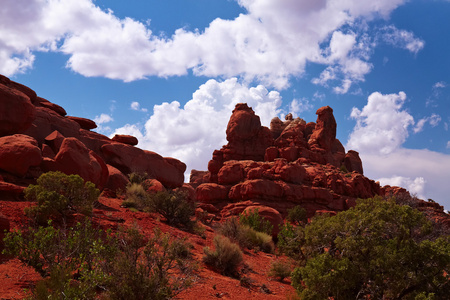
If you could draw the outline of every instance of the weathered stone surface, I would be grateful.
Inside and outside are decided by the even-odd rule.
[[[42,160],[42,154],[35,139],[26,135],[20,134],[16,134],[14,135],[0,137],[0,168],[17,176],[24,176],[30,167],[35,166],[39,166]]]
[[[60,149],[54,160],[50,160],[46,159],[42,165],[43,171],[60,171],[66,174],[77,174],[85,180],[92,182],[101,188],[107,183],[109,174],[106,164],[103,166],[101,161],[99,161],[99,157],[85,146],[85,145],[75,138],[66,138],[61,145]]]
[[[316,113],[318,116],[316,123],[315,129],[314,129],[308,142],[310,146],[316,145],[320,148],[330,151],[336,137],[336,127],[337,127],[332,108],[328,106],[317,109]]]
[[[362,162],[359,156],[359,153],[353,150],[349,150],[345,156],[344,160],[344,164],[348,171],[350,172],[354,171],[359,173],[363,175],[363,169]]]
[[[101,149],[107,163],[117,168],[125,174],[129,174],[133,172],[143,173],[146,172],[150,177],[159,180],[166,188],[174,188],[182,186],[184,179],[184,172],[180,168],[180,163],[176,168],[174,165],[174,161],[169,162],[159,154],[150,151],[142,150],[133,146],[119,143],[104,144]]]
[[[0,84],[0,136],[2,136],[25,132],[32,124],[36,116],[36,110],[29,97],[22,92],[2,84]]]
[[[196,190],[196,198],[198,202],[205,203],[215,203],[223,201],[228,199],[228,196],[230,188],[227,186],[220,185],[213,183],[206,183],[199,185]]]
[[[117,134],[112,138],[112,142],[113,141],[130,145],[134,146],[138,144],[138,140],[136,137],[129,135],[120,135]]]
[[[56,130],[61,133],[65,137],[72,137],[79,138],[80,125],[76,122],[69,119],[61,116],[57,113],[49,108],[41,107],[36,107],[36,117],[32,125],[23,133],[34,138],[38,141],[39,145],[45,144],[45,138],[54,131]]]
[[[243,165],[238,162],[234,161],[230,161],[225,163],[223,167],[220,170],[218,174],[218,183],[224,185],[228,185],[235,184],[241,182],[244,178],[244,170]]]
[[[67,118],[78,123],[82,129],[89,130],[97,128],[97,126],[95,122],[89,119],[85,118],[71,116],[67,116]]]
[[[162,183],[155,179],[148,179],[144,181],[143,185],[149,188],[145,190],[149,193],[154,193],[166,191],[166,190]]]
[[[120,190],[125,192],[126,188],[126,187],[129,182],[128,178],[121,171],[116,168],[112,166],[107,164],[108,172],[109,174],[108,181],[105,187],[115,192]]]
[[[45,143],[52,149],[54,153],[58,153],[61,146],[65,138],[63,135],[56,130],[55,130],[45,138]]]
[[[281,186],[275,182],[270,180],[264,179],[257,179],[253,180],[248,180],[244,182],[238,184],[232,187],[229,193],[229,198],[233,200],[263,199],[271,200],[275,201],[280,199],[283,195],[283,190]]]
[[[39,97],[37,97],[37,101],[36,105],[48,108],[52,110],[63,117],[67,115],[67,114],[66,110],[62,107],[43,98]]]

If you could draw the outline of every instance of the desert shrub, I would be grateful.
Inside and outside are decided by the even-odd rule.
[[[259,232],[246,225],[241,225],[236,216],[228,219],[223,223],[219,226],[218,231],[220,234],[225,236],[237,243],[243,248],[256,249],[269,253],[272,253],[274,249],[274,245],[271,236],[263,232]]]
[[[271,277],[277,278],[280,282],[284,280],[286,278],[290,276],[291,272],[291,267],[289,263],[285,261],[280,260],[276,260],[271,263],[270,268],[268,274]]]
[[[307,222],[307,213],[305,209],[298,205],[288,210],[288,214],[286,218],[289,221],[297,225],[302,224]]]
[[[345,165],[343,163],[340,167],[340,171],[344,173],[349,173],[349,172]]]
[[[87,220],[82,223],[77,223],[75,227],[59,229],[52,227],[50,220],[47,227],[30,227],[27,232],[18,230],[8,233],[5,239],[5,249],[3,253],[16,256],[19,260],[33,268],[45,278],[38,284],[34,292],[34,297],[38,299],[58,299],[62,298],[75,299],[89,299],[95,297],[96,287],[100,285],[107,279],[108,275],[102,271],[101,267],[104,261],[112,260],[115,255],[115,247],[108,232],[106,234],[92,227],[91,223]],[[76,281],[73,276],[75,272],[79,275]]]
[[[331,217],[318,217],[299,231],[302,241],[301,246],[306,261],[292,273],[292,282],[302,299],[327,299],[331,297],[335,299],[415,299],[431,299],[433,293],[436,299],[446,299],[450,291],[449,281],[450,249],[450,236],[428,239],[432,227],[423,214],[407,205],[397,205],[394,200],[387,201],[379,198],[358,201],[355,207]]]
[[[130,185],[135,184],[141,185],[147,178],[148,180],[148,174],[145,172],[133,172],[127,175],[129,179]]]
[[[178,191],[163,191],[150,195],[149,205],[150,211],[156,212],[160,214],[166,219],[168,224],[178,226],[184,227],[188,229],[192,229],[195,223],[191,220],[195,213],[195,208],[193,204],[188,202],[186,194],[182,192]]]
[[[266,234],[270,235],[272,234],[273,226],[270,222],[259,215],[259,209],[255,209],[250,212],[243,214],[245,213],[240,214],[239,221],[241,224],[246,225],[257,231],[266,233]]]
[[[118,257],[109,265],[108,272],[112,275],[107,286],[108,290],[107,294],[110,299],[168,299],[173,297],[190,285],[193,278],[192,269],[188,263],[190,256],[190,245],[183,239],[171,239],[169,233],[163,234],[157,227],[154,231],[154,236],[145,243],[145,237],[136,227],[120,232],[118,238],[120,251]],[[178,272],[178,276],[169,276],[174,272]]]
[[[31,207],[26,210],[27,215],[39,224],[45,224],[49,218],[60,218],[65,219],[70,212],[78,212],[87,215],[91,215],[94,203],[97,200],[100,193],[98,189],[96,189],[94,184],[88,181],[86,182],[78,175],[67,175],[58,171],[56,172],[50,172],[42,174],[37,180],[37,184],[28,186],[25,190],[25,198],[29,201],[33,201],[37,202],[37,206]]]
[[[231,242],[230,239],[222,235],[215,235],[213,242],[215,250],[211,251],[209,247],[205,247],[204,250],[205,255],[203,258],[203,262],[208,265],[212,266],[218,270],[222,273],[226,275],[236,275],[238,266],[243,262],[243,256],[242,252],[237,244]]]
[[[150,195],[147,193],[142,185],[135,183],[131,183],[133,184],[128,185],[126,189],[126,197],[125,202],[124,200],[121,206],[134,208],[142,210],[146,209],[150,205],[149,200],[150,202]]]

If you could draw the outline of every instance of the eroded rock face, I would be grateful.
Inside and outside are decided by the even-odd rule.
[[[184,173],[186,166],[182,163],[177,163],[171,159],[167,160],[158,154],[154,152],[143,150],[130,145],[119,143],[113,143],[109,144],[106,144],[101,147],[102,153],[106,160],[106,163],[111,165],[118,169],[125,174],[129,174],[133,172],[146,173],[152,178],[156,179],[162,183],[165,187],[174,188],[182,186],[184,179]]]
[[[316,122],[306,123],[302,118],[294,118],[289,114],[283,122],[278,118],[272,119],[271,127],[267,136],[265,134],[267,128],[261,126],[259,119],[247,104],[237,104],[227,128],[227,136],[228,144],[213,152],[213,156],[208,165],[208,172],[195,171],[191,176],[191,180],[196,190],[196,198],[198,202],[222,208],[219,213],[223,217],[243,212],[247,206],[266,206],[285,216],[289,208],[299,205],[306,209],[309,217],[318,213],[342,211],[354,206],[357,198],[367,198],[382,194],[383,191],[379,184],[363,176],[362,164],[357,152],[350,150],[347,154],[340,141],[336,137],[336,122],[331,108],[327,106],[318,109]]]
[[[30,167],[35,166],[39,166],[42,160],[42,156],[41,151],[36,140],[26,135],[20,134],[16,134],[14,135],[0,137],[0,169],[1,169],[18,176],[24,176]]]
[[[25,132],[32,124],[36,116],[36,110],[29,97],[21,91],[0,83],[0,136],[2,136]]]

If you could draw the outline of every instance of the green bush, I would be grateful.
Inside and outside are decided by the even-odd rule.
[[[304,261],[305,257],[302,247],[304,243],[304,233],[301,227],[295,226],[288,222],[286,222],[280,227],[280,231],[277,237],[278,239],[277,245],[279,252],[288,256],[298,262]]]
[[[192,219],[195,213],[195,208],[193,204],[188,202],[186,194],[184,192],[176,191],[163,191],[150,195],[149,205],[150,211],[156,212],[160,214],[166,219],[168,224],[177,226],[181,226],[191,230],[195,223]]]
[[[59,299],[66,295],[71,299],[89,299],[95,295],[96,287],[106,280],[108,276],[102,271],[101,267],[104,261],[113,260],[116,252],[114,244],[110,237],[110,233],[96,230],[89,221],[78,223],[72,228],[57,229],[51,226],[52,221],[48,221],[48,227],[31,228],[23,232],[19,230],[8,233],[4,240],[5,246],[3,253],[16,256],[19,260],[35,269],[44,279],[36,288],[33,295],[38,299]],[[75,280],[73,275],[76,271],[79,279]]]
[[[241,247],[251,249],[258,249],[265,252],[270,253],[274,252],[274,245],[271,236],[263,232],[259,232],[246,225],[241,225],[236,216],[228,219],[218,227],[218,232],[227,237],[233,241],[239,244]]]
[[[297,225],[307,223],[307,213],[305,209],[298,205],[288,210],[288,214],[286,218],[289,221]]]
[[[280,282],[282,281],[286,278],[290,276],[291,272],[291,267],[289,263],[281,260],[276,260],[271,263],[271,265],[268,274],[271,277],[277,278]]]
[[[237,244],[232,243],[229,238],[221,235],[215,235],[213,242],[215,249],[214,251],[210,251],[209,247],[205,247],[204,250],[205,255],[203,258],[203,262],[208,265],[212,266],[218,270],[223,274],[232,276],[237,274],[237,269],[239,265],[243,262],[243,256],[242,252]]]
[[[171,239],[169,233],[164,234],[158,229],[154,229],[154,236],[145,244],[145,236],[135,227],[127,230],[119,234],[118,238],[119,242],[119,254],[113,262],[109,265],[108,272],[112,275],[107,286],[109,299],[150,299],[168,299],[173,297],[191,284],[193,278],[191,266],[188,263],[190,256],[190,245],[183,239]],[[178,276],[170,276],[174,272],[178,272]]]
[[[109,231],[105,232],[94,228],[89,221],[77,224],[74,228],[64,229],[53,228],[50,221],[47,227],[31,228],[26,232],[16,231],[8,233],[5,239],[5,249],[3,253],[13,255],[26,264],[32,267],[45,278],[37,284],[32,296],[37,299],[95,299],[99,289],[105,292],[108,299],[168,299],[174,296],[189,285],[193,277],[190,263],[191,247],[184,239],[171,239],[169,233],[164,234],[156,228],[154,234],[146,244],[144,235],[136,228],[121,231],[114,236]],[[174,271],[179,275],[171,278]]]
[[[61,218],[65,220],[68,214],[72,212],[78,212],[87,215],[92,214],[93,205],[98,198],[100,193],[98,189],[96,189],[94,184],[88,181],[86,182],[78,175],[67,175],[58,171],[56,172],[50,172],[42,174],[37,180],[37,184],[28,186],[25,190],[25,198],[29,201],[33,201],[37,202],[37,206],[29,208],[25,211],[27,215],[39,224],[45,224],[49,218]]]
[[[393,200],[375,199],[360,200],[355,207],[331,217],[322,216],[313,219],[311,223],[299,230],[301,245],[305,260],[302,266],[296,268],[292,275],[292,282],[302,299],[327,299],[331,297],[336,299],[422,299],[433,296],[437,299],[446,299],[449,294],[450,236],[428,239],[431,233],[431,225],[422,213],[406,205],[398,205]]]
[[[240,214],[239,221],[242,225],[246,225],[257,231],[266,233],[266,234],[270,235],[272,234],[273,226],[270,222],[259,215],[259,209],[255,209],[248,213],[244,213]]]

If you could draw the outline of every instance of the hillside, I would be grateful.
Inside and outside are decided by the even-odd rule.
[[[45,172],[60,171],[66,174],[77,174],[87,181],[93,182],[102,192],[93,212],[92,221],[99,228],[117,230],[120,226],[129,227],[136,223],[146,236],[150,236],[156,226],[176,238],[186,238],[193,246],[192,252],[198,268],[194,285],[177,296],[181,299],[210,299],[214,298],[233,299],[284,299],[295,292],[288,279],[278,283],[267,275],[271,263],[277,255],[251,250],[244,251],[244,265],[241,270],[241,279],[223,276],[202,263],[203,247],[212,246],[216,225],[231,217],[257,208],[260,214],[274,225],[273,237],[278,233],[278,225],[283,223],[289,209],[299,205],[305,209],[309,219],[318,214],[334,215],[355,206],[357,198],[386,197],[395,196],[399,202],[409,205],[425,213],[430,220],[445,230],[450,229],[450,217],[439,204],[418,199],[403,188],[384,186],[364,176],[363,165],[356,151],[346,150],[336,136],[337,125],[331,108],[327,106],[317,110],[317,121],[310,122],[287,115],[284,121],[274,117],[269,128],[262,126],[258,116],[244,103],[236,105],[226,130],[228,144],[213,152],[207,171],[192,170],[189,184],[184,182],[185,164],[176,158],[164,157],[152,151],[138,149],[136,137],[121,135],[110,138],[92,131],[97,126],[93,120],[68,115],[63,107],[37,96],[32,89],[0,75],[0,238],[4,237],[3,230],[9,231],[27,226],[28,220],[23,208],[36,205],[24,198],[24,190]],[[174,189],[186,192],[190,201],[196,204],[195,212],[197,219],[203,219],[204,235],[186,231],[168,225],[158,214],[139,211],[122,207],[131,173],[147,173],[151,187],[149,193]],[[30,267],[25,266],[17,259],[2,254],[0,264],[0,299],[22,299],[27,294],[25,290],[33,287],[42,277]]]

